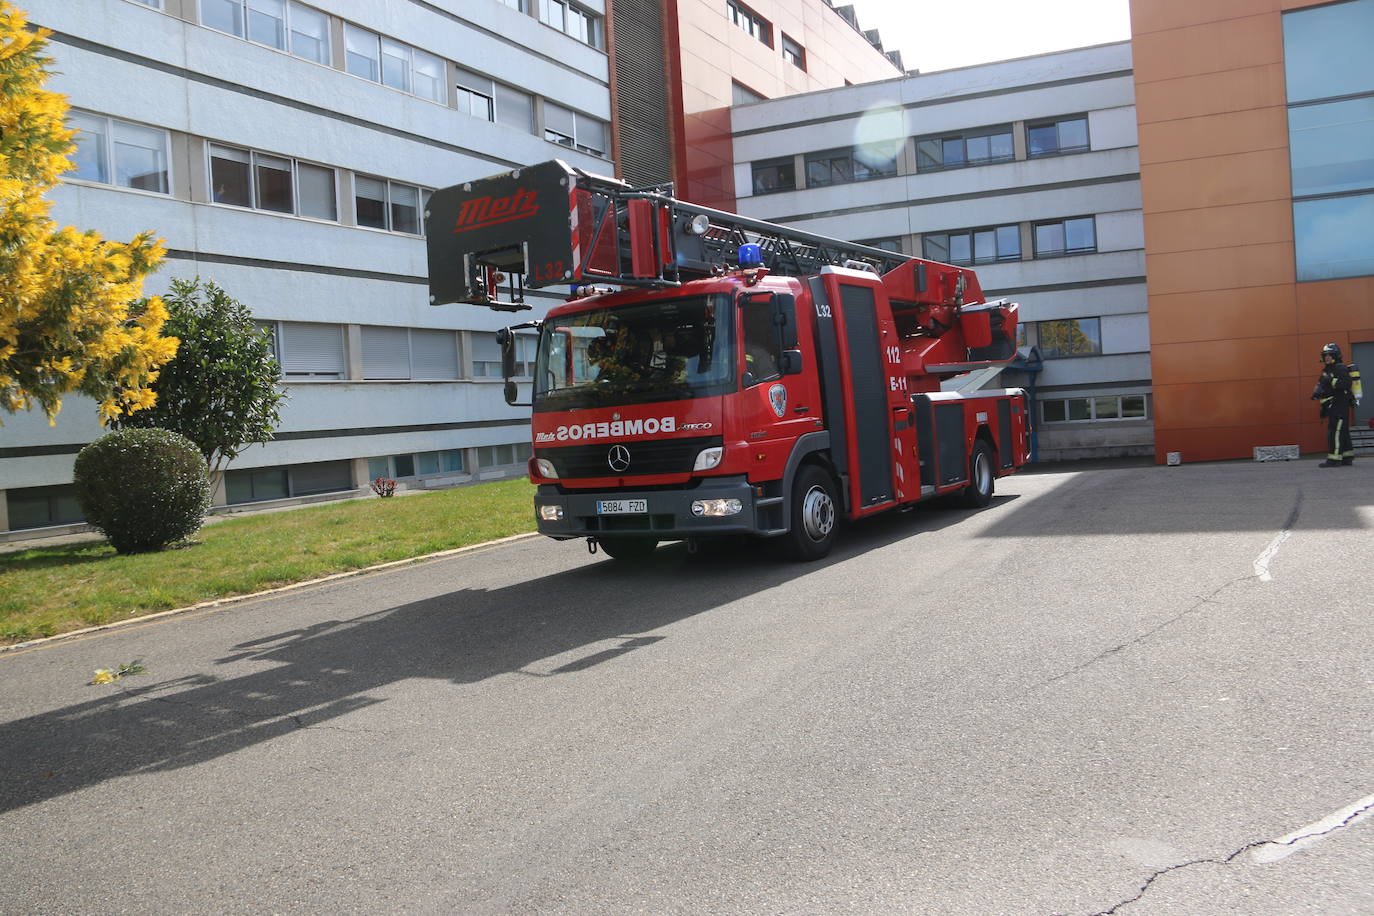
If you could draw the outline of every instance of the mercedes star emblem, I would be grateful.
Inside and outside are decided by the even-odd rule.
[[[619,473],[626,471],[630,464],[630,452],[624,445],[615,445],[608,451],[608,463],[611,469]]]

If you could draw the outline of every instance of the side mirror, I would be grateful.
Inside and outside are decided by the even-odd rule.
[[[518,397],[518,389],[516,383],[507,379],[504,384],[503,389],[504,398],[508,405],[517,405]]]
[[[783,350],[780,371],[782,375],[799,374],[803,371],[804,363],[802,350]]]
[[[496,337],[501,353],[502,374],[504,378],[509,379],[516,374],[515,367],[515,336],[509,328],[501,328],[496,333]]]

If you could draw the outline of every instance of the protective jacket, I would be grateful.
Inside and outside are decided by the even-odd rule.
[[[1344,417],[1354,406],[1351,375],[1347,366],[1340,362],[1333,362],[1325,368],[1313,391],[1312,398],[1321,404],[1321,417],[1339,416]]]

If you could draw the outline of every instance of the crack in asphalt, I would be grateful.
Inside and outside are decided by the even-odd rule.
[[[1197,612],[1208,604],[1215,603],[1214,599],[1223,592],[1240,583],[1260,579],[1262,574],[1258,571],[1249,575],[1239,576],[1225,582],[1210,593],[1199,598],[1192,606],[1125,642],[1099,653],[1090,659],[1040,684],[1035,689],[1042,689],[1075,675],[1109,657],[1148,640],[1164,629]],[[1293,505],[1283,525],[1282,531],[1287,532],[1295,528],[1300,516],[1304,500],[1303,490],[1299,487]]]
[[[1148,640],[1166,628],[1197,612],[1208,605],[1217,603],[1214,599],[1224,591],[1237,584],[1256,578],[1254,574],[1235,578],[1226,582],[1207,595],[1201,597],[1192,605],[1183,611],[1125,642],[1099,653],[1090,659],[1038,685],[1035,689],[1043,689],[1081,672],[1107,658]]]
[[[1270,840],[1255,841],[1243,845],[1223,858],[1204,858],[1178,864],[1159,870],[1147,878],[1136,895],[1119,902],[1108,909],[1095,912],[1089,916],[1113,916],[1126,907],[1141,900],[1156,881],[1167,874],[1197,865],[1209,864],[1227,866],[1246,853],[1264,847],[1290,847],[1311,839],[1327,836],[1344,829],[1374,810],[1374,802],[1351,812],[1338,824],[1326,829],[1302,834],[1286,841]]]

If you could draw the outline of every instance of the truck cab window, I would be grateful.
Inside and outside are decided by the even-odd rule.
[[[778,333],[773,321],[772,302],[768,297],[742,298],[741,303],[745,357],[744,371],[752,376],[752,385],[780,377],[781,352]]]

